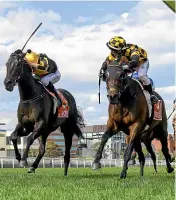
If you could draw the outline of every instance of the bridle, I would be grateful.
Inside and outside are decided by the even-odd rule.
[[[12,53],[10,57],[15,56],[19,56],[17,57],[21,59],[20,60],[17,65],[21,68],[21,72],[18,77],[15,81],[15,86],[21,79],[21,78],[24,74],[24,65],[26,64],[30,66],[31,70],[31,74],[33,74],[33,70],[32,66],[27,63],[23,58],[22,56],[18,54]],[[35,97],[31,99],[25,100],[20,100],[20,103],[31,103],[38,100],[39,99],[40,99],[48,94],[48,92],[44,92],[44,93]]]
[[[24,75],[24,68],[23,70],[24,61],[22,57],[18,54],[12,53],[10,56],[10,58],[14,56],[18,56],[16,57],[20,58],[20,62],[19,60],[17,65],[20,69],[21,67],[21,72],[17,78],[14,82],[15,82],[15,86],[17,84],[20,79],[21,79],[22,75]],[[10,79],[7,79],[7,82],[9,80],[10,82]],[[7,66],[7,63],[6,64]]]
[[[108,93],[107,98],[108,96],[109,101],[111,101],[110,96],[109,94],[112,89],[113,91],[114,89],[115,93],[113,97],[116,101],[117,102],[119,102],[121,96],[127,88],[127,83],[126,85],[125,81],[127,77],[127,75],[123,69],[124,68],[120,65],[110,65],[107,67],[117,67],[117,69],[116,73],[120,72],[118,73],[120,74],[118,78],[114,80],[108,80],[108,77],[106,80],[106,84]],[[109,72],[107,72],[107,73],[109,77]]]

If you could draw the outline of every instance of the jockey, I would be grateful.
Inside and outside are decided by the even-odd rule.
[[[133,71],[132,78],[139,80],[138,73],[136,70],[134,73]],[[155,85],[152,79],[150,78],[149,77],[152,87],[153,92],[155,89]]]
[[[59,81],[61,76],[56,64],[53,60],[49,58],[44,54],[38,54],[29,50],[27,50],[27,53],[26,53],[24,58],[27,62],[33,69],[34,77],[35,78],[39,77],[41,82],[49,91],[53,92],[58,100],[58,106],[60,107],[62,104],[62,102],[58,94],[58,93],[53,84]]]
[[[131,69],[133,72],[137,70],[139,79],[143,84],[144,89],[148,91],[150,94],[152,103],[157,103],[158,99],[153,93],[151,81],[147,75],[147,73],[149,66],[149,60],[148,60],[146,51],[136,45],[132,44],[126,44],[126,43],[125,39],[119,36],[115,36],[106,44],[111,51],[110,55],[108,56],[102,65],[99,76],[104,78],[102,79],[105,80],[105,72],[109,63],[115,59],[119,60],[119,62],[127,64],[129,69]]]
[[[153,92],[155,89],[155,85],[154,81],[150,78],[149,77],[152,87]]]

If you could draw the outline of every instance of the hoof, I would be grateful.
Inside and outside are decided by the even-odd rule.
[[[92,168],[94,170],[100,169],[101,167],[101,163],[93,163]]]
[[[122,170],[120,177],[121,179],[125,179],[127,175],[127,172],[123,172]]]
[[[26,168],[28,165],[27,160],[22,160],[20,163],[21,167],[22,167]]]
[[[27,173],[35,173],[35,168],[34,167],[30,167]]]
[[[171,163],[174,162],[175,162],[175,157],[171,158]]]
[[[172,168],[167,169],[168,174],[169,173],[172,173],[174,170],[174,168],[170,167]]]

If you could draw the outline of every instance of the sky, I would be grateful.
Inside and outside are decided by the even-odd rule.
[[[101,104],[98,104],[98,75],[100,67],[109,53],[109,49],[106,46],[106,42],[115,35],[119,35],[125,38],[127,42],[139,45],[147,51],[150,63],[148,74],[155,82],[156,90],[165,100],[167,115],[172,112],[172,103],[175,97],[176,86],[175,85],[175,14],[161,1],[127,1],[105,2],[60,2],[56,1],[50,2],[34,2],[36,1],[28,2],[0,2],[0,100],[0,122],[7,122],[7,130],[13,130],[17,122],[17,108],[19,100],[19,95],[17,87],[11,92],[6,91],[3,84],[6,72],[5,64],[10,54],[15,50],[21,48],[39,23],[43,23],[41,27],[28,43],[25,50],[30,49],[37,52],[45,53],[56,62],[61,73],[61,80],[54,87],[66,89],[71,92],[76,99],[77,104],[82,110],[87,125],[100,124],[106,124],[108,113],[108,101],[106,95],[106,88],[103,82],[101,86]],[[168,131],[172,133],[171,117],[168,123]]]

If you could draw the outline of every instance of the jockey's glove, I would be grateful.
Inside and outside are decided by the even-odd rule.
[[[125,64],[126,65],[122,65],[123,70],[128,70],[129,69],[129,65]]]
[[[134,71],[136,67],[137,69],[138,65],[138,62],[136,61],[131,61],[131,63],[130,61],[128,65],[130,69]]]
[[[104,74],[105,73],[103,69],[100,69],[100,71],[98,75],[101,79],[102,78]]]

